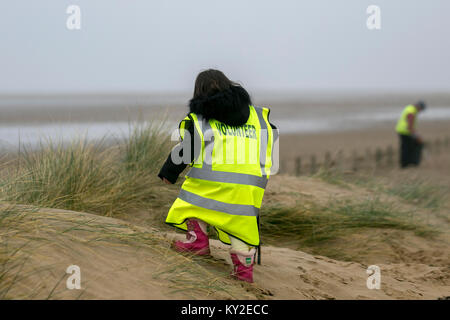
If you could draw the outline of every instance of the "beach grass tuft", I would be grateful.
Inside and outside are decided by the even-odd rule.
[[[358,201],[344,200],[331,200],[325,205],[314,203],[299,204],[294,207],[284,207],[280,204],[262,208],[261,217],[261,232],[265,241],[276,243],[277,239],[293,242],[303,247],[319,247],[338,239],[343,236],[362,232],[369,229],[387,229],[412,231],[423,237],[431,236],[435,231],[416,219],[412,215],[397,208],[394,204],[383,201],[375,197]]]
[[[22,146],[19,156],[21,161],[14,161],[16,165],[8,168],[8,172],[0,184],[0,198],[11,203],[26,204],[38,206],[90,212],[105,215],[112,215],[116,213],[124,213],[132,209],[143,208],[160,198],[154,190],[155,183],[159,182],[156,176],[158,168],[170,150],[170,142],[167,134],[162,131],[161,126],[156,127],[148,123],[137,123],[130,126],[130,136],[111,141],[105,138],[94,141],[90,141],[83,137],[75,138],[71,141],[54,141],[49,138],[42,138],[38,149]]]

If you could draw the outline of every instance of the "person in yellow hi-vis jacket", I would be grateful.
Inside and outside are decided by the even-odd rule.
[[[187,231],[186,241],[176,241],[173,245],[178,252],[189,252],[199,255],[210,255],[207,225],[213,226],[220,241],[231,246],[230,254],[234,266],[232,274],[237,279],[253,283],[253,267],[257,248],[260,244],[259,231],[259,213],[265,189],[270,175],[274,173],[274,146],[278,138],[278,129],[269,122],[269,109],[253,106],[249,95],[243,87],[231,81],[220,71],[211,69],[201,72],[197,77],[193,96],[189,104],[189,113],[179,126],[181,141],[172,151],[158,175],[165,183],[175,183],[179,175],[189,163],[190,167],[177,198],[168,213],[165,223]]]
[[[396,132],[398,133],[400,140],[400,164],[401,168],[405,168],[410,165],[417,166],[420,164],[423,144],[421,137],[417,134],[417,130],[416,126],[418,113],[426,109],[426,104],[422,101],[417,102],[417,103],[406,106],[403,111],[396,125]]]

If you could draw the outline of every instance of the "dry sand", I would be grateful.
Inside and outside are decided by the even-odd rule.
[[[49,298],[56,299],[229,299],[411,299],[436,299],[450,294],[450,283],[448,267],[414,263],[378,264],[382,273],[382,284],[380,290],[369,290],[366,285],[368,265],[352,262],[343,262],[290,249],[267,246],[263,248],[262,264],[255,267],[255,283],[251,285],[241,283],[231,279],[227,275],[232,267],[227,247],[216,240],[211,241],[213,258],[195,258],[196,263],[209,273],[217,277],[211,281],[220,281],[228,292],[211,289],[207,292],[196,288],[205,285],[201,274],[195,274],[191,277],[183,277],[183,273],[190,272],[186,269],[170,270],[170,264],[175,262],[164,256],[164,250],[157,254],[150,248],[103,242],[94,245],[87,242],[93,236],[101,237],[101,233],[83,237],[78,234],[77,239],[71,239],[73,234],[64,238],[59,238],[60,242],[43,243],[35,250],[23,271],[29,274],[15,286],[9,293],[12,298],[28,297],[28,293],[34,293],[33,298],[48,298],[50,290],[54,290]],[[63,214],[78,222],[94,221],[120,227],[124,223],[119,220],[71,212],[51,210],[50,214]],[[82,290],[68,290],[65,283],[68,277],[64,270],[73,263],[81,267]],[[163,277],[156,276],[161,271],[174,272]],[[167,239],[182,238],[182,235],[169,234]],[[184,258],[179,255],[178,260],[182,263]],[[178,280],[179,284],[166,278]]]
[[[342,262],[320,256],[314,256],[306,253],[285,248],[271,247],[264,247],[262,265],[255,267],[255,282],[254,287],[260,288],[261,292],[268,294],[267,298],[276,299],[434,299],[450,294],[448,267],[432,267],[425,264],[378,264],[382,274],[382,284],[380,290],[369,290],[366,285],[367,277],[367,265],[351,262]],[[222,259],[228,262],[223,268],[224,273],[229,268],[228,248],[214,240],[212,244],[215,259]]]
[[[28,258],[22,271],[23,276],[8,293],[10,298],[93,299],[436,299],[450,295],[450,255],[448,239],[444,238],[428,241],[407,232],[392,233],[388,230],[361,235],[360,239],[345,239],[346,251],[366,250],[367,256],[361,255],[359,261],[340,261],[321,256],[306,253],[299,248],[294,249],[281,243],[277,246],[262,246],[262,264],[255,266],[255,284],[245,284],[229,278],[231,263],[227,247],[216,240],[211,240],[212,258],[182,256],[170,250],[170,241],[185,238],[181,233],[161,232],[149,226],[138,215],[131,219],[133,223],[117,219],[70,211],[50,209],[42,209],[18,222],[15,227],[8,229],[16,236],[9,238],[8,245],[15,246],[32,239],[19,253]],[[288,207],[305,198],[326,202],[330,197],[339,199],[370,196],[370,191],[363,189],[349,189],[326,183],[317,179],[304,177],[300,178],[279,176],[273,178],[267,191],[265,205],[282,202]],[[82,274],[82,290],[66,290],[66,268],[73,264],[80,266]],[[379,266],[381,271],[381,289],[367,289],[367,267],[372,264]],[[436,217],[431,223],[441,225],[445,223]],[[389,238],[389,245],[379,237]],[[386,201],[393,198],[386,194]],[[408,208],[409,204],[403,203],[404,208]],[[8,234],[1,240],[6,241]]]

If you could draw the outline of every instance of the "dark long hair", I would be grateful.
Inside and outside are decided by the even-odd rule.
[[[238,86],[240,85],[230,80],[225,76],[223,72],[213,69],[209,69],[199,73],[197,77],[195,82],[195,86],[193,95],[193,99],[200,98],[204,98],[229,89],[233,86]]]
[[[228,79],[221,71],[211,69],[200,72],[195,81],[195,87],[193,97],[189,103],[189,112],[202,115],[206,119],[215,119],[228,125],[235,126],[239,126],[245,124],[249,117],[250,112],[249,105],[252,105],[251,99],[247,91],[240,85]]]

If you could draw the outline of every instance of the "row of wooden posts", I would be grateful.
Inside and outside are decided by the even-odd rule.
[[[333,154],[327,150],[321,160],[314,154],[308,157],[297,156],[294,160],[293,164],[282,159],[280,163],[280,173],[294,174],[298,176],[318,173],[319,169],[335,169],[345,171],[357,171],[367,169],[385,168],[385,169],[397,167],[399,164],[399,150],[390,145],[385,148],[377,147],[374,151],[369,148],[366,149],[364,153],[359,153],[354,149],[350,156],[344,154],[342,150],[338,151]],[[425,142],[424,152],[435,155],[450,149],[450,137],[443,138],[445,139],[440,138],[430,141]]]

